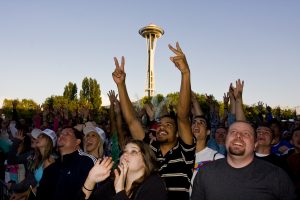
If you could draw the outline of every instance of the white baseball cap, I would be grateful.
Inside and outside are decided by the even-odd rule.
[[[40,129],[36,128],[34,128],[31,132],[31,136],[35,139],[39,138],[38,137],[42,132]]]
[[[50,137],[53,143],[53,147],[54,146],[56,145],[57,137],[56,133],[52,130],[50,129],[46,129],[41,132],[42,133]]]
[[[83,130],[84,135],[86,135],[91,132],[94,132],[98,134],[102,140],[105,140],[105,133],[101,128],[92,126],[86,126]]]

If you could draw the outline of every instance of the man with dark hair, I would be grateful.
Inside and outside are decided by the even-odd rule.
[[[272,146],[274,139],[274,134],[272,130],[268,124],[260,124],[256,130],[257,137],[256,141],[255,156],[259,159],[261,159],[269,162],[275,165],[284,169],[285,166],[284,165],[283,159],[282,159],[278,156],[276,154],[272,154],[271,151]]]
[[[192,170],[194,162],[195,145],[193,139],[189,117],[191,92],[190,77],[190,72],[188,64],[184,54],[181,49],[178,43],[176,43],[176,49],[169,45],[169,49],[175,53],[176,55],[170,59],[181,72],[181,85],[177,109],[177,119],[172,116],[174,115],[165,115],[160,118],[156,135],[156,141],[151,142],[150,146],[156,155],[159,167],[159,173],[166,183],[169,199],[180,199],[182,200],[189,199],[189,195],[190,179],[192,175]],[[121,109],[130,130],[131,134],[134,139],[145,140],[145,133],[140,121],[138,120],[136,116],[128,95],[125,83],[125,77],[126,75],[124,71],[125,60],[123,56],[121,64],[120,66],[116,57],[115,62],[116,67],[113,73],[113,79],[117,85],[120,99]]]
[[[68,127],[63,129],[57,140],[57,146],[60,153],[60,157],[56,161],[56,162],[45,169],[39,186],[37,190],[37,195],[38,199],[43,200],[71,200],[75,199],[81,188],[90,170],[93,166],[96,160],[94,157],[85,153],[80,149],[80,145],[82,142],[83,134],[74,128]]]
[[[224,158],[224,155],[220,154],[216,151],[207,146],[207,142],[209,138],[210,133],[210,129],[208,120],[202,115],[198,115],[193,118],[192,125],[192,132],[196,141],[196,150],[195,157],[196,155],[195,162],[193,171],[193,175],[191,181],[191,183],[190,194],[192,189],[193,181],[198,171],[202,171],[200,170],[208,163],[215,160],[219,159]]]
[[[242,121],[238,121],[230,125],[225,144],[227,151],[227,158],[214,161],[207,164],[197,174],[195,178],[193,187],[192,200],[205,199],[205,200],[218,199],[241,199],[245,200],[262,199],[272,199],[291,200],[296,199],[294,186],[287,174],[280,168],[274,165],[254,157],[254,151],[256,135],[253,127],[248,122]]]
[[[276,119],[273,119],[270,123],[270,127],[272,130],[274,134],[274,140],[273,145],[271,151],[272,153],[277,155],[279,156],[283,156],[287,154],[288,150],[292,148],[292,145],[287,141],[282,138],[281,126],[280,122]]]

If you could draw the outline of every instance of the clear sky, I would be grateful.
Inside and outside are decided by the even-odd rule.
[[[178,41],[186,55],[191,69],[192,87],[195,92],[213,94],[218,100],[222,100],[223,95],[228,89],[229,84],[240,78],[245,81],[244,92],[244,103],[250,105],[262,101],[272,106],[287,106],[292,107],[300,105],[299,79],[300,71],[300,0],[219,0],[211,1],[153,0],[149,1],[137,0],[111,0],[107,1],[95,0],[11,0],[7,1],[1,0],[0,5],[0,102],[4,99],[23,98],[32,99],[38,103],[42,103],[48,97],[52,95],[62,95],[64,87],[69,81],[76,83],[79,89],[85,76],[97,79],[101,89],[104,105],[107,101],[107,92],[111,89],[117,90],[111,75],[114,68],[113,56],[120,58],[123,54],[126,59],[125,69],[127,74],[126,81],[129,95],[132,99],[141,98],[144,94],[147,61],[146,42],[137,32],[140,28],[151,23],[161,26],[165,31],[165,35],[158,40],[155,57],[155,69],[156,89],[157,93],[166,94],[180,90],[180,73],[174,66],[168,58],[174,54],[167,48],[169,43],[173,45]]]

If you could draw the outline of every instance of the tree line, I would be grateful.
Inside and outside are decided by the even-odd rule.
[[[96,79],[85,77],[82,82],[78,98],[78,88],[76,83],[70,82],[64,87],[64,91],[62,95],[53,95],[45,99],[45,101],[40,105],[31,99],[4,99],[1,113],[10,118],[12,114],[12,105],[14,101],[17,103],[17,111],[20,117],[31,121],[33,115],[39,110],[43,111],[46,109],[67,114],[71,116],[84,110],[89,110],[90,113],[95,120],[108,119],[108,109],[102,106],[102,101],[100,85],[98,83]],[[157,107],[161,104],[166,104],[168,108],[175,109],[178,101],[179,93],[175,91],[174,93],[170,93],[165,96],[161,94],[151,97],[146,96],[134,103],[137,110],[142,110],[145,103],[150,103]],[[207,95],[196,93],[197,98],[204,112],[205,113],[209,113],[213,108],[215,112],[219,112],[222,117],[224,108],[224,103],[215,99],[213,95]],[[267,107],[262,107],[260,103],[256,104],[250,105],[244,105],[244,108],[247,119],[255,121],[255,118],[260,114],[267,113]],[[289,109],[282,109],[279,106],[271,109],[272,115],[278,119],[293,119],[297,116],[295,110]]]

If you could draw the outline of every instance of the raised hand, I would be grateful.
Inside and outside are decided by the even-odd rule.
[[[233,92],[235,99],[239,99],[242,98],[243,89],[244,85],[244,81],[241,81],[239,78],[236,82],[236,88],[234,88],[234,94]]]
[[[122,56],[121,61],[121,66],[119,63],[117,58],[115,56],[114,59],[116,68],[115,69],[113,73],[112,72],[113,79],[117,85],[125,82],[126,74],[124,70],[125,63],[125,59],[124,56]]]
[[[150,119],[150,120],[154,120],[155,116],[155,110],[154,106],[150,103],[148,103],[144,105],[144,108],[146,112]]]
[[[124,190],[125,186],[125,182],[127,174],[128,169],[128,165],[126,161],[122,161],[119,165],[118,167],[120,171],[120,174],[116,168],[114,171],[115,176],[114,185],[116,193],[120,192],[120,191]]]
[[[109,98],[111,104],[113,104],[117,99],[118,94],[117,93],[116,95],[114,90],[110,90],[107,94]]]
[[[14,137],[15,138],[20,140],[23,141],[25,137],[23,131],[24,130],[18,130]]]
[[[229,94],[230,101],[235,100],[234,93],[234,89],[235,89],[232,84],[232,82],[229,87],[228,96]]]
[[[263,105],[265,104],[261,101],[259,101],[258,104],[258,110],[261,111],[263,110]]]
[[[109,177],[110,175],[113,164],[112,158],[110,157],[106,157],[103,159],[98,159],[94,166],[93,167],[90,171],[88,175],[88,180],[93,183],[97,183],[102,181]]]
[[[170,58],[170,59],[181,72],[182,73],[184,73],[189,72],[189,68],[185,55],[180,47],[178,42],[176,42],[176,48],[173,47],[169,44],[168,46],[170,50],[176,54],[175,56],[171,57]]]
[[[205,94],[206,100],[209,105],[212,105],[213,103],[213,95],[209,95]]]
[[[224,105],[228,105],[230,97],[229,99],[229,92],[226,93],[224,93],[223,99]]]

